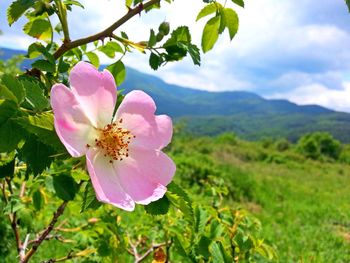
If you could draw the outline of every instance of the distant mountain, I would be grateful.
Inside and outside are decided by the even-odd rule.
[[[183,124],[185,131],[196,134],[213,135],[230,131],[234,132],[242,138],[255,140],[264,137],[285,137],[294,141],[305,133],[315,131],[326,131],[331,133],[337,138],[344,142],[350,142],[350,114],[335,111],[316,105],[299,106],[286,100],[267,100],[253,93],[240,91],[224,92],[211,92],[193,89],[170,84],[154,76],[143,73],[128,67],[126,80],[120,88],[128,92],[134,89],[144,90],[154,98],[157,104],[157,112],[167,114]],[[26,52],[2,48],[0,52],[0,59],[7,59],[13,55]]]

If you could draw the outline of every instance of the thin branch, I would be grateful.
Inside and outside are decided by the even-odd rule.
[[[38,248],[41,244],[47,237],[54,228],[54,226],[58,220],[58,219],[63,213],[68,201],[64,201],[58,208],[54,214],[52,219],[48,226],[47,227],[37,239],[33,242],[32,241],[33,245],[31,248],[25,256],[21,263],[25,263],[29,261],[29,260],[37,250]]]
[[[73,251],[70,251],[67,256],[61,258],[55,259],[51,259],[41,262],[44,263],[49,263],[62,262],[73,258],[78,257],[77,255],[73,254]]]
[[[62,235],[49,235],[43,240],[47,240],[45,241],[55,239],[59,241],[63,241],[62,237],[60,236]],[[30,240],[28,243],[28,245],[30,245],[36,242],[36,240]]]
[[[122,17],[113,24],[104,30],[94,35],[92,35],[88,37],[79,39],[74,41],[64,42],[60,47],[54,54],[54,58],[56,59],[60,58],[63,54],[72,49],[79,46],[93,42],[97,40],[102,40],[107,37],[111,37],[114,31],[126,22],[136,15],[139,14],[146,9],[156,4],[160,3],[161,0],[149,0],[149,1],[145,3],[141,3],[134,8],[129,9],[129,11]]]
[[[146,259],[153,251],[160,247],[165,246],[168,244],[164,242],[164,243],[157,244],[153,244],[152,247],[147,250],[143,255],[138,257],[138,258],[135,259],[135,263],[139,263]]]
[[[17,216],[16,212],[13,212],[12,214],[12,209],[11,207],[11,212],[9,216],[11,227],[14,233],[16,242],[17,250],[21,260],[23,259],[21,257],[22,243],[20,239],[20,235],[19,230],[17,224]],[[8,188],[11,194],[11,196],[13,195],[13,191],[11,181],[11,179],[7,178],[5,178],[6,181],[8,185]],[[6,196],[4,190],[4,195]]]

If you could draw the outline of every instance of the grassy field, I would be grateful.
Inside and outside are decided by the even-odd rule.
[[[180,179],[190,182],[199,182],[209,176],[218,176],[224,178],[231,193],[229,202],[233,205],[242,207],[248,210],[262,221],[262,237],[276,248],[280,262],[350,262],[350,165],[327,158],[316,160],[307,159],[297,151],[295,145],[288,145],[281,150],[274,141],[262,142],[248,142],[239,140],[230,134],[215,138],[192,138],[184,137],[178,138],[172,145],[171,152],[177,162]]]

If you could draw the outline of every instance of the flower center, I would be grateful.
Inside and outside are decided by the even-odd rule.
[[[125,158],[129,156],[129,151],[128,147],[132,139],[137,136],[132,135],[130,131],[121,127],[123,119],[118,119],[120,120],[110,124],[106,125],[103,129],[100,129],[100,137],[97,139],[95,139],[95,145],[100,148],[103,152],[104,156],[111,158],[110,163],[116,160],[122,161],[124,157]]]

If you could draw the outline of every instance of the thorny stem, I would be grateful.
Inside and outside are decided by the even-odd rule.
[[[47,227],[37,239],[30,243],[33,243],[33,245],[21,262],[22,263],[27,263],[29,260],[37,250],[38,248],[41,244],[47,237],[54,228],[54,226],[56,223],[58,219],[63,213],[68,201],[64,201],[58,208],[54,214],[52,219],[50,223]]]
[[[55,59],[56,59],[60,58],[63,54],[72,49],[79,46],[93,42],[97,40],[102,40],[107,37],[111,37],[114,31],[130,19],[136,15],[139,14],[146,9],[156,4],[160,3],[161,0],[150,0],[147,2],[142,4],[142,3],[138,5],[134,8],[129,9],[129,11],[122,17],[113,24],[104,30],[94,35],[89,36],[89,37],[78,39],[74,41],[67,41],[63,43],[57,51],[53,55]]]

